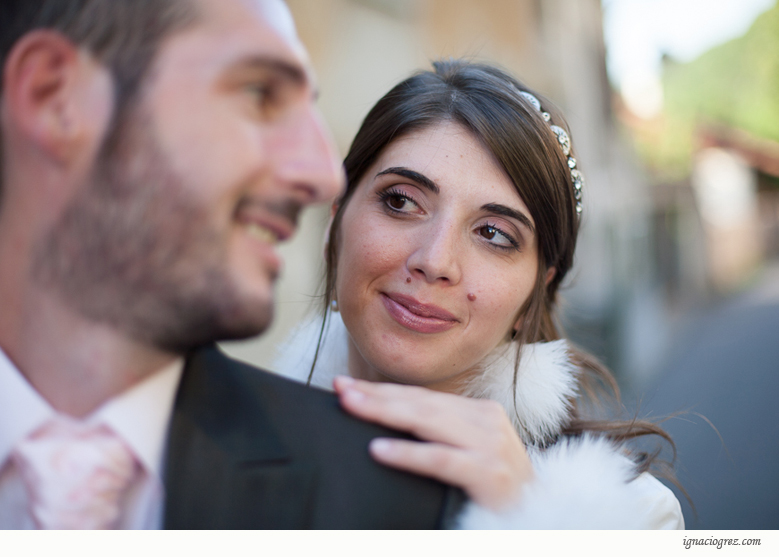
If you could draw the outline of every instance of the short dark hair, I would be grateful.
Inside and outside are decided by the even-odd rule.
[[[195,18],[196,12],[193,0],[3,0],[0,4],[0,99],[3,93],[3,71],[9,54],[17,42],[26,34],[37,29],[48,29],[60,32],[78,46],[85,49],[108,67],[114,80],[115,116],[123,111],[135,96],[162,40],[172,32],[192,22]],[[2,169],[2,136],[0,132],[0,176]],[[0,196],[3,184],[0,180]]]

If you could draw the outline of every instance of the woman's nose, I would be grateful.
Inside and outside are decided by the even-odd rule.
[[[458,245],[460,238],[455,226],[446,224],[442,226],[432,222],[419,235],[415,242],[416,246],[408,258],[407,265],[410,273],[423,279],[430,283],[438,281],[443,281],[449,284],[456,284],[460,281],[462,272],[460,263],[463,247]]]

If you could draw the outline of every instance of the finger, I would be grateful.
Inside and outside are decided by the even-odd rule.
[[[419,475],[436,479],[442,482],[462,488],[472,500],[487,507],[497,509],[516,499],[519,490],[524,481],[520,481],[520,475],[507,468],[491,467],[476,455],[468,451],[436,443],[424,443],[392,439],[379,438],[372,441],[369,447],[370,452],[375,460],[387,466]]]
[[[510,425],[510,421],[503,406],[497,402],[485,399],[476,399],[450,393],[435,391],[419,386],[372,382],[346,377],[336,378],[336,390],[341,393],[353,389],[371,397],[374,402],[395,403],[406,403],[420,409],[428,408],[432,411],[436,411],[436,415],[424,417],[462,418],[462,425],[473,424],[481,428],[493,428],[497,425]],[[458,411],[456,415],[449,415],[454,410]]]
[[[342,391],[347,387],[354,385],[355,380],[347,375],[336,375],[333,381],[333,387],[336,393],[340,393]]]
[[[346,389],[355,389],[366,394],[389,398],[415,399],[438,400],[444,400],[454,397],[460,397],[454,394],[436,391],[421,386],[404,384],[399,384],[367,381],[346,376],[337,376],[334,380],[334,385],[337,393]]]
[[[439,393],[420,386],[366,381],[367,380],[356,379],[349,376],[336,376],[333,383],[336,392],[340,393],[347,389],[355,389],[366,394],[377,396],[411,398],[418,396],[422,393],[429,393],[433,395],[445,396],[453,396],[446,393]]]
[[[473,474],[467,461],[466,452],[462,449],[438,443],[431,443],[382,438],[378,438],[371,441],[369,448],[369,452],[376,461],[388,466],[420,475],[433,478],[449,484],[464,488],[468,486]]]
[[[470,439],[473,435],[472,428],[467,419],[467,411],[461,408],[459,413],[455,408],[446,409],[433,399],[415,396],[414,394],[396,390],[377,391],[372,389],[347,387],[340,392],[342,406],[357,417],[389,427],[414,434],[427,440],[452,443],[454,440],[446,433],[451,429],[459,429],[458,437]]]
[[[416,389],[412,387],[402,387],[393,385],[394,389],[378,391],[371,389],[344,388],[340,394],[341,403],[346,410],[359,418],[413,434],[422,439],[467,447],[478,445],[488,432],[482,425],[482,421],[474,413],[474,408],[471,400],[453,395],[448,395],[442,399],[441,394],[418,388],[421,393],[405,393],[402,389]]]

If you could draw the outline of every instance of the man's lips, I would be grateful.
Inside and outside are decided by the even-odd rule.
[[[427,333],[445,332],[455,326],[459,321],[453,314],[435,305],[424,304],[411,297],[396,293],[382,293],[381,297],[385,307],[392,318],[401,325],[416,332]]]
[[[268,228],[256,223],[249,223],[245,225],[246,231],[250,236],[262,242],[272,245],[276,245],[279,240],[278,235]]]
[[[235,217],[238,222],[245,227],[249,235],[256,239],[272,245],[289,239],[294,233],[296,228],[299,205],[292,203],[280,204],[263,203],[251,200],[243,200],[236,210]]]
[[[294,227],[291,223],[263,215],[242,213],[237,216],[237,221],[251,242],[254,252],[265,264],[273,274],[273,280],[278,274],[282,265],[281,257],[275,250],[276,245],[290,237],[294,231]]]

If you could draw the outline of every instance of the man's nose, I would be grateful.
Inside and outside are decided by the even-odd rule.
[[[463,252],[462,239],[456,225],[431,221],[425,230],[421,230],[416,246],[408,258],[407,265],[409,271],[413,276],[417,276],[430,283],[439,281],[452,285],[459,283],[462,277],[462,269],[459,258]]]
[[[276,155],[280,179],[295,189],[305,192],[305,203],[317,203],[329,201],[341,193],[345,183],[345,179],[341,161],[336,146],[329,129],[319,111],[315,107],[311,106],[301,110],[285,127],[286,131],[276,136],[276,145],[272,147]]]

